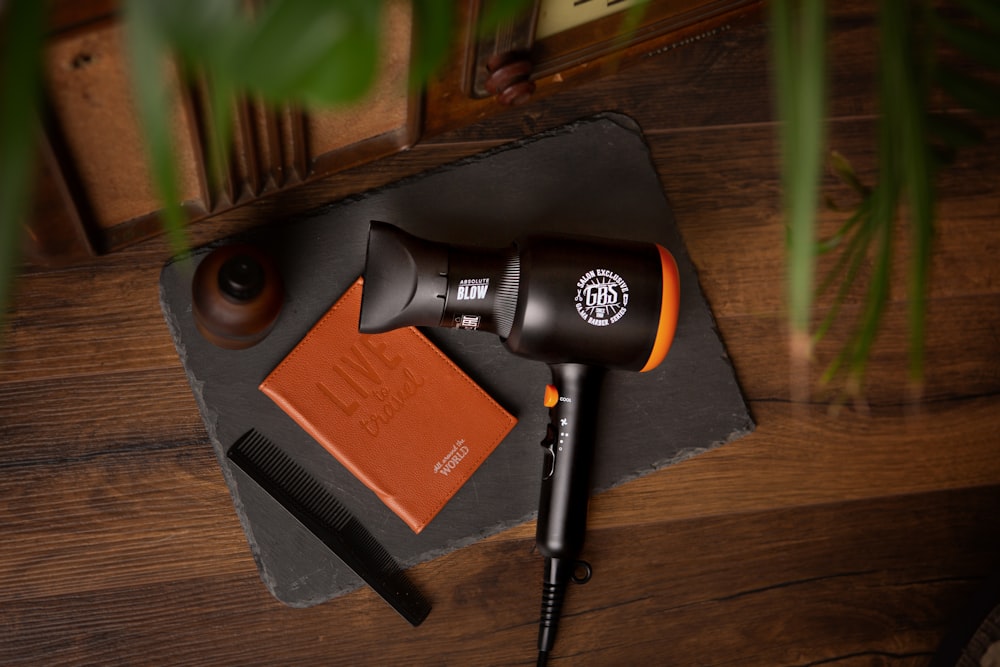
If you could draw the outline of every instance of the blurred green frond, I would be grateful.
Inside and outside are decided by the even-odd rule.
[[[878,92],[881,112],[878,127],[878,182],[871,188],[860,186],[851,168],[842,162],[838,175],[850,174],[852,188],[863,195],[862,202],[846,227],[851,235],[832,271],[823,284],[824,289],[839,281],[840,287],[826,315],[814,335],[817,340],[827,334],[865,263],[870,262],[862,308],[853,331],[837,356],[825,369],[822,381],[829,382],[843,372],[850,393],[860,392],[869,358],[888,302],[894,254],[894,229],[902,204],[907,205],[911,230],[912,264],[909,289],[910,311],[910,366],[913,381],[920,382],[923,370],[923,327],[926,285],[933,217],[932,162],[927,130],[929,51],[926,40],[916,39],[926,28],[923,13],[907,0],[882,0],[879,10],[880,51]],[[820,249],[830,246],[831,238],[820,242]]]
[[[9,0],[1,8],[7,11],[0,19],[4,31],[0,38],[0,159],[0,325],[6,312],[21,247],[21,236],[30,201],[30,195],[34,173],[39,121],[39,104],[41,73],[41,53],[44,18],[44,3],[33,0]]]
[[[184,248],[184,215],[179,198],[177,169],[172,147],[169,110],[173,108],[167,92],[163,68],[174,62],[185,81],[202,88],[209,121],[207,142],[210,180],[216,188],[222,181],[227,168],[232,129],[232,106],[235,96],[250,95],[267,103],[307,106],[329,106],[357,101],[371,88],[377,72],[383,2],[368,0],[276,0],[261,4],[260,10],[252,17],[239,0],[125,0],[124,9],[133,85],[136,92],[137,111],[146,140],[153,183],[164,205],[161,216],[176,251]]]
[[[894,233],[898,219],[905,215],[910,257],[907,280],[910,381],[919,389],[924,379],[925,319],[931,252],[934,235],[935,174],[957,150],[983,141],[983,134],[965,114],[931,112],[932,91],[939,87],[966,109],[989,115],[1000,115],[1000,93],[992,82],[945,65],[939,56],[943,50],[959,51],[983,69],[1000,69],[1000,15],[995,4],[978,0],[961,0],[969,12],[959,17],[946,17],[934,11],[930,4],[898,0],[882,0],[879,5],[878,162],[877,182],[871,188],[860,183],[850,165],[840,155],[834,162],[834,172],[863,198],[856,211],[835,233],[817,243],[816,252],[840,252],[835,264],[820,285],[820,295],[839,284],[831,305],[813,335],[816,341],[827,334],[865,266],[869,266],[862,308],[852,333],[823,375],[825,383],[843,375],[849,392],[861,391],[869,357],[887,305],[894,257]]]
[[[370,88],[376,76],[383,3],[370,0],[341,0],[335,3],[324,0],[282,0],[264,4],[265,8],[239,39],[234,40],[236,49],[230,69],[216,72],[220,76],[231,76],[234,87],[256,93],[267,101],[301,103],[307,105],[333,105],[357,100]]]
[[[454,7],[449,3],[436,0],[413,0],[412,4],[414,15],[413,19],[416,26],[414,56],[411,65],[411,85],[417,85],[431,76],[434,71],[444,63],[449,51],[450,41],[454,28]]]
[[[782,121],[779,132],[781,151],[781,177],[788,257],[786,278],[790,328],[796,357],[808,353],[808,330],[813,301],[815,254],[815,235],[819,183],[822,164],[826,100],[825,5],[822,0],[773,0],[771,6],[772,56],[774,66],[777,110]]]
[[[164,205],[161,213],[162,221],[169,234],[175,252],[183,251],[186,246],[184,227],[186,221],[180,203],[176,158],[174,154],[170,112],[174,107],[166,83],[166,70],[168,66],[168,44],[158,22],[157,2],[153,0],[133,0],[125,4],[126,35],[132,85],[135,92],[136,111],[145,139],[151,178],[159,198]]]

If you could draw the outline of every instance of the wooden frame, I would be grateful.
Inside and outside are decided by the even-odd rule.
[[[637,30],[626,37],[616,36],[615,31],[621,28],[621,16],[613,15],[537,41],[525,31],[533,30],[518,22],[498,28],[497,35],[481,38],[477,25],[490,0],[473,0],[457,4],[459,24],[463,26],[450,50],[449,66],[428,82],[422,137],[430,137],[496,113],[500,108],[496,100],[485,95],[485,82],[488,77],[487,62],[504,49],[511,49],[532,63],[533,100],[550,95],[569,85],[580,85],[650,56],[665,54],[701,39],[712,38],[726,31],[731,25],[757,17],[762,4],[760,0],[686,0],[680,11],[672,0],[652,0],[645,19]]]
[[[475,41],[475,60],[467,74],[468,80],[466,89],[472,97],[481,98],[491,96],[486,84],[489,74],[488,61],[497,54],[505,51],[522,52],[529,57],[533,65],[532,78],[539,79],[565,72],[623,52],[631,47],[664,37],[678,40],[723,24],[737,13],[759,4],[758,0],[652,0],[643,8],[635,26],[630,29],[628,12],[623,10],[544,37],[536,38],[536,28],[544,0],[536,0],[531,11],[498,27]],[[473,25],[488,11],[491,0],[478,0],[471,16]]]

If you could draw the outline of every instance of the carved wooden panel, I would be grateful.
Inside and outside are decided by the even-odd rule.
[[[160,202],[150,179],[142,136],[133,109],[120,20],[113,13],[73,25],[50,36],[45,56],[47,121],[43,140],[38,199],[28,241],[28,256],[38,263],[59,263],[112,250],[161,232]],[[331,109],[303,109],[287,106],[269,107],[255,99],[233,99],[234,138],[229,169],[222,184],[214,188],[209,184],[206,145],[208,120],[198,83],[182,82],[175,72],[167,70],[167,82],[173,93],[173,143],[179,168],[181,201],[190,221],[198,220],[252,200],[406,148],[418,138],[421,110],[419,93],[408,82],[412,42],[412,21],[409,3],[401,0],[387,4],[380,70],[372,90],[360,102]]]

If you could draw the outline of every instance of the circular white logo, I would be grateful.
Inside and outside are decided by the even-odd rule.
[[[587,272],[577,281],[577,294],[575,300],[576,310],[582,319],[593,326],[608,326],[620,320],[626,315],[629,296],[629,288],[625,280],[614,271],[599,268]]]

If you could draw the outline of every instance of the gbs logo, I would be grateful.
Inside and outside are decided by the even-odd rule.
[[[629,288],[625,280],[614,271],[599,268],[586,272],[577,282],[576,310],[583,320],[594,326],[607,326],[620,320],[626,314],[629,296]]]
[[[608,284],[592,284],[584,288],[585,308],[592,308],[600,306],[611,306],[618,305],[619,295],[614,285]]]

